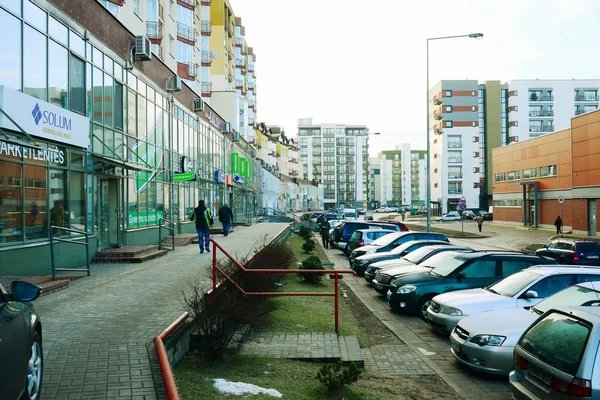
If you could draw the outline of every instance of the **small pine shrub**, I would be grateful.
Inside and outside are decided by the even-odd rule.
[[[326,269],[322,266],[321,260],[316,256],[311,256],[302,261],[301,269],[317,270],[322,270]],[[319,274],[298,274],[305,282],[312,283],[318,283],[322,281],[323,275]]]
[[[301,226],[298,232],[299,236],[305,239],[306,240],[310,239],[312,235],[312,231],[306,226]]]
[[[309,239],[305,241],[306,242],[302,245],[302,249],[303,249],[305,253],[309,253],[315,248],[315,244],[314,240],[310,239]]]
[[[342,391],[345,385],[349,385],[357,381],[363,372],[357,367],[355,363],[351,362],[347,367],[343,367],[341,361],[336,364],[331,364],[325,365],[317,372],[317,378],[321,383],[325,385],[330,393],[338,393]]]

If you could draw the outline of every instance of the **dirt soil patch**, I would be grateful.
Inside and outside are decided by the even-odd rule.
[[[448,400],[461,399],[442,379],[435,375],[420,376],[415,376],[379,377],[366,379],[362,379],[355,385],[366,388],[376,388],[389,394],[391,399],[424,400]]]

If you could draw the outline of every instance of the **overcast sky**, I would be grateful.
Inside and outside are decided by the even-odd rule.
[[[426,113],[426,38],[482,32],[485,36],[482,40],[464,39],[443,40],[430,43],[430,87],[442,79],[510,80],[515,79],[600,79],[600,0],[456,0],[452,1],[344,0],[230,0],[235,13],[246,28],[246,40],[256,54],[258,122],[283,126],[290,137],[297,135],[297,118],[312,117],[316,123],[363,124],[382,135],[371,137],[371,155],[404,142],[412,143],[413,148],[425,149]]]

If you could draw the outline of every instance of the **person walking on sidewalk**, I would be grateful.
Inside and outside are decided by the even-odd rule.
[[[482,232],[482,225],[484,221],[483,217],[482,215],[478,215],[475,220],[476,220],[478,227],[479,232]]]
[[[223,232],[224,236],[228,236],[228,232],[230,231],[231,225],[233,221],[233,214],[231,208],[229,207],[225,204],[223,204],[219,210],[218,214],[219,220],[222,223],[223,227]]]
[[[562,217],[558,216],[554,223],[554,224],[556,228],[556,233],[557,235],[562,234],[562,227],[563,223],[561,218]]]
[[[325,216],[322,220],[320,227],[320,231],[322,238],[322,243],[324,248],[329,248],[329,232],[331,228],[331,225]]]
[[[210,229],[214,224],[212,214],[210,210],[206,206],[204,200],[199,200],[198,205],[190,214],[190,220],[195,221],[196,230],[197,230],[199,243],[200,253],[204,253],[204,249],[205,250],[210,253],[209,244],[210,233]]]

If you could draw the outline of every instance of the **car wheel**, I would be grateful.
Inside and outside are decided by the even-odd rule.
[[[426,295],[421,298],[418,304],[418,310],[417,310],[419,315],[422,319],[427,320],[427,309],[429,306],[433,297],[433,295]]]
[[[566,260],[562,257],[561,256],[558,260],[558,263],[561,264],[566,264]]]
[[[43,358],[42,341],[40,336],[37,331],[33,333],[33,339],[28,362],[27,373],[27,388],[23,398],[30,400],[37,400],[40,396],[43,373]]]

